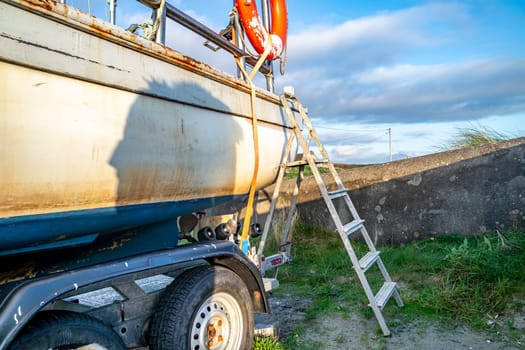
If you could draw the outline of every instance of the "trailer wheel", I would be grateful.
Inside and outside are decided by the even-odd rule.
[[[150,350],[188,349],[193,350],[238,350],[251,349],[253,341],[253,304],[248,290],[244,282],[237,274],[223,267],[207,266],[188,270],[170,285],[159,300],[157,309],[152,318],[150,337]]]
[[[87,315],[68,311],[57,311],[44,311],[37,314],[10,345],[9,350],[24,350],[28,349],[37,350],[65,350],[76,349],[88,345],[93,345],[92,349],[123,350],[127,349],[122,340],[113,330],[97,319]]]

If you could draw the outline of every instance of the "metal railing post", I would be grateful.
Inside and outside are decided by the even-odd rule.
[[[116,12],[117,0],[110,0],[109,4],[110,8],[110,23],[114,25],[116,24]]]
[[[244,36],[245,35],[244,30],[237,19],[236,17],[233,23],[233,24],[235,28],[236,41],[237,47],[243,51],[246,51],[245,45]],[[244,70],[246,71],[246,61],[245,57],[241,56],[240,58],[240,62]],[[245,79],[241,69],[237,66],[237,77],[243,79]],[[233,8],[235,8],[235,0],[233,0]]]
[[[164,45],[166,40],[166,3],[165,1],[161,1],[160,5],[156,12],[156,17],[159,18],[159,26],[157,30],[156,38],[156,42],[160,43]]]
[[[262,16],[263,24],[266,29],[269,34],[271,29],[270,26],[269,0],[261,0],[262,6]],[[273,69],[273,61],[267,60],[264,65],[268,68],[270,74],[264,74],[266,79],[267,89],[268,91],[275,92],[274,84]]]

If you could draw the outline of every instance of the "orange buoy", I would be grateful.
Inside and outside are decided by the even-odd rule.
[[[270,0],[271,22],[271,27],[270,34],[264,27],[259,16],[256,4],[256,0],[236,0],[235,4],[241,20],[242,25],[251,44],[260,55],[264,52],[269,39],[271,38],[272,49],[266,58],[271,60],[279,58],[282,54],[286,44],[288,20],[285,0]]]

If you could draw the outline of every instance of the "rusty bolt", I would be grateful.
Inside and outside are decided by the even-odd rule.
[[[209,325],[208,328],[208,336],[209,338],[213,338],[215,337],[217,332],[216,331],[215,327],[211,325]]]

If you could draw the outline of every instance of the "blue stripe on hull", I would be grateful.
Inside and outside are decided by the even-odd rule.
[[[73,211],[47,214],[19,216],[0,220],[0,256],[71,246],[90,243],[99,235],[115,233],[136,228],[156,225],[165,221],[172,220],[180,216],[211,207],[235,198],[236,196],[219,197],[171,202],[163,202],[95,209]]]

